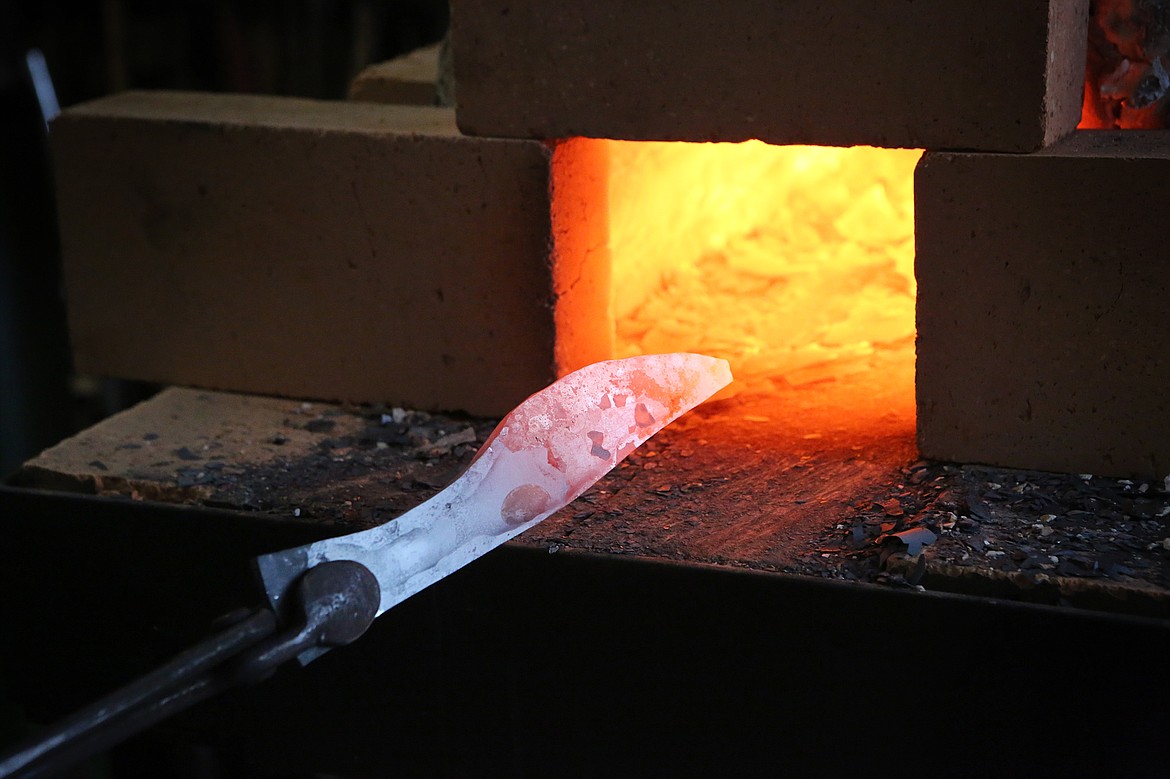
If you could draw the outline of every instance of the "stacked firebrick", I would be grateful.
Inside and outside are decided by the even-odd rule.
[[[924,457],[1064,471],[1161,478],[1170,469],[1170,340],[1164,301],[1170,298],[1160,214],[1170,186],[1170,146],[1161,134],[1074,130],[1081,117],[1090,11],[1088,0],[989,0],[968,4],[843,2],[744,0],[738,3],[453,0],[451,41],[457,108],[229,96],[130,92],[71,109],[54,125],[62,231],[75,351],[82,370],[157,381],[246,391],[500,413],[555,374],[610,354],[606,323],[609,289],[603,247],[605,224],[588,204],[604,193],[603,173],[591,162],[589,138],[882,146],[926,149],[915,176],[919,446]]]

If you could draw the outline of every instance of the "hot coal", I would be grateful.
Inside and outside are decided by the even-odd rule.
[[[1096,129],[1159,129],[1170,125],[1170,5],[1167,0],[1094,0],[1091,8],[1085,98],[1082,127]]]

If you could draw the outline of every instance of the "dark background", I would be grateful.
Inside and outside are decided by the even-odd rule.
[[[30,50],[42,52],[57,100],[61,108],[125,89],[154,88],[275,94],[330,99],[344,99],[349,81],[365,65],[394,57],[441,40],[447,26],[446,0],[188,0],[165,2],[142,0],[0,0],[0,479],[42,449],[151,393],[155,387],[74,374],[70,365],[53,198],[51,165],[43,108],[34,89],[27,61]]]

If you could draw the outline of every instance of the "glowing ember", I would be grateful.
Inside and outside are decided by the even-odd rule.
[[[1170,0],[1097,0],[1091,5],[1086,76],[1080,129],[1159,129],[1170,126]]]
[[[685,349],[727,357],[740,380],[782,377],[794,385],[864,368],[875,352],[901,350],[912,366],[914,326],[913,172],[920,150],[770,146],[759,142],[706,144],[625,142],[608,143],[610,236],[617,352],[619,356]]]

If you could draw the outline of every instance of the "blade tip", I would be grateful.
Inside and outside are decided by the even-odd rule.
[[[707,398],[729,385],[733,380],[729,360],[699,353],[681,353],[700,373],[704,380],[705,389],[709,389]]]

